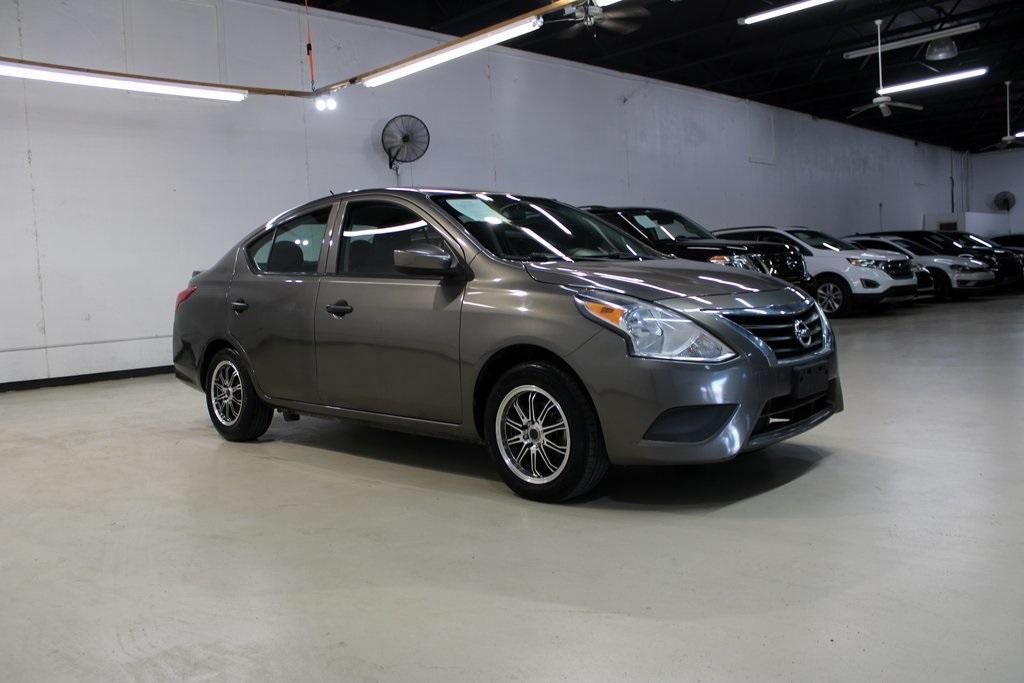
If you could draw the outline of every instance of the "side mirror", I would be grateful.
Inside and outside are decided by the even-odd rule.
[[[417,246],[393,251],[393,262],[396,269],[400,272],[409,274],[447,276],[457,274],[460,270],[453,255],[445,248],[432,244],[425,244]]]

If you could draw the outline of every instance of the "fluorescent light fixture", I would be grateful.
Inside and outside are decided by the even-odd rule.
[[[594,0],[594,4],[600,7],[605,7],[616,3],[621,0]]]
[[[826,4],[836,0],[806,0],[787,5],[771,10],[746,17],[737,19],[737,22],[742,25],[748,25],[761,22]]]
[[[532,16],[491,31],[409,60],[372,75],[361,81],[366,87],[375,87],[418,72],[437,65],[514,38],[539,29],[543,23],[542,17]]]
[[[1020,131],[1015,134],[1015,137],[1020,138],[1024,138],[1024,131]]]
[[[184,85],[168,81],[152,80],[118,76],[96,75],[84,71],[25,65],[14,62],[0,61],[0,76],[6,76],[27,79],[128,91],[237,102],[245,100],[249,91],[208,86]]]
[[[933,40],[955,36],[979,30],[982,27],[980,23],[976,22],[961,26],[945,29],[922,35],[881,44],[881,48],[883,52],[928,42]],[[867,56],[873,56],[878,53],[878,45],[843,53],[844,60],[854,59]]]
[[[930,87],[952,82],[983,76],[988,73],[988,67],[982,67],[965,71],[952,73],[916,81],[884,87],[877,90],[878,95],[887,95],[917,89]]]

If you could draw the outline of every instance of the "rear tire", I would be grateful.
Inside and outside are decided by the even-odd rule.
[[[529,362],[514,367],[501,376],[489,393],[485,414],[484,431],[491,456],[504,482],[517,494],[528,499],[545,502],[561,502],[581,495],[593,489],[604,478],[609,465],[597,416],[584,389],[574,377],[560,367],[544,362]]]
[[[240,355],[234,349],[223,349],[216,354],[210,363],[210,369],[204,381],[207,406],[211,421],[222,437],[230,441],[252,441],[263,435],[268,429],[273,417],[273,408],[260,399]]]
[[[842,317],[849,314],[852,307],[852,294],[851,289],[847,282],[840,276],[826,274],[819,277],[815,286],[815,297],[818,303],[829,317]]]

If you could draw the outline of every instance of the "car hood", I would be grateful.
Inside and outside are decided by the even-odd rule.
[[[671,259],[657,259],[645,261],[592,261],[568,263],[560,262],[530,263],[525,265],[528,272],[538,282],[582,289],[596,289],[615,292],[649,301],[676,298],[691,298],[698,300],[711,296],[751,293],[784,289],[787,283],[752,271],[690,261]]]
[[[925,256],[918,256],[913,260],[933,265],[957,266],[979,268],[987,268],[988,264],[983,261],[969,257],[937,255],[929,255]]]
[[[657,249],[666,253],[677,253],[691,255],[703,252],[707,252],[709,256],[717,254],[771,254],[785,253],[789,250],[785,245],[750,241],[703,239],[686,239],[684,240],[662,240],[655,243]]]
[[[897,252],[881,250],[842,250],[831,253],[848,258],[857,258],[866,260],[885,261],[897,261],[908,260],[908,257]]]

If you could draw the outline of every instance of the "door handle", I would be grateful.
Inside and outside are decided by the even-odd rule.
[[[233,312],[240,313],[245,311],[250,307],[243,299],[239,299],[234,301],[230,305]]]
[[[342,300],[326,306],[326,310],[333,315],[337,317],[342,317],[354,311],[353,307],[346,301]]]

